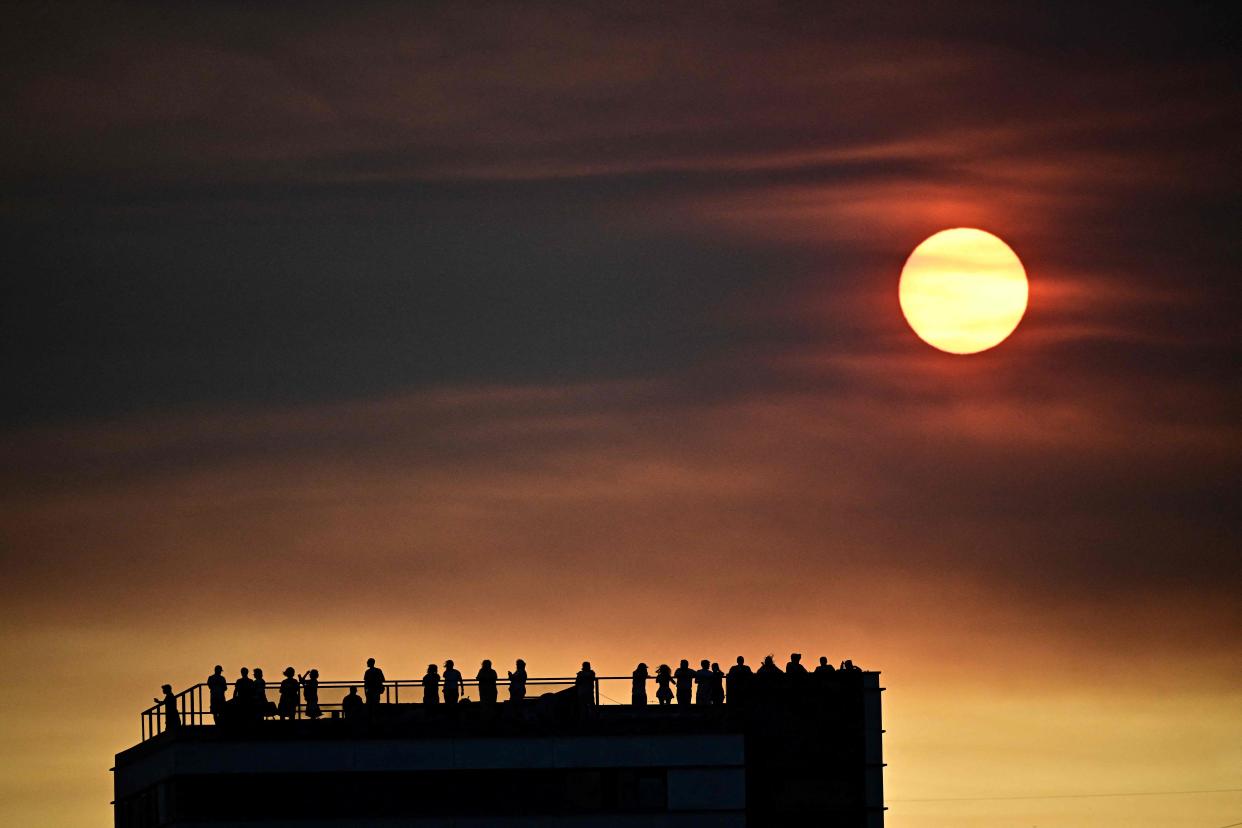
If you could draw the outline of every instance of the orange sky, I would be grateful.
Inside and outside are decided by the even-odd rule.
[[[1236,501],[1242,463],[1238,268],[1239,52],[1216,8],[1090,4],[1057,8],[900,2],[875,9],[759,3],[731,13],[686,7],[357,3],[292,13],[284,5],[210,5],[193,14],[121,4],[16,9],[0,34],[0,240],[6,252],[0,359],[6,390],[0,420],[0,824],[107,825],[111,757],[139,737],[138,713],[166,681],[180,688],[205,679],[212,665],[319,668],[326,678],[356,677],[370,655],[393,677],[416,677],[429,661],[526,658],[534,675],[564,673],[585,657],[612,675],[643,661],[821,653],[883,671],[890,826],[1220,827],[1242,820],[1242,793],[1169,794],[1242,787],[1242,575]],[[1016,250],[1030,278],[1030,307],[1015,333],[995,350],[960,358],[929,349],[903,322],[896,291],[903,261],[932,232],[961,225],[993,231]]]
[[[416,677],[428,661],[526,658],[534,674],[565,674],[586,657],[604,674],[627,674],[634,662],[790,652],[854,659],[884,673],[892,825],[995,824],[1019,817],[1063,825],[1204,825],[1228,816],[1242,795],[952,803],[900,802],[928,798],[1235,788],[1242,757],[1236,596],[1228,588],[1151,583],[1125,572],[1060,575],[1079,566],[1055,549],[1060,537],[1101,531],[1098,515],[1059,513],[1074,491],[1026,514],[999,503],[980,515],[978,487],[1010,486],[1009,475],[1051,475],[1045,484],[1076,488],[1062,460],[1050,471],[1037,462],[1051,453],[1078,469],[1104,468],[1121,456],[1139,468],[1210,470],[1225,434],[1171,431],[1162,423],[1130,423],[1135,434],[1103,435],[1112,401],[1086,397],[1068,422],[1053,406],[933,402],[892,410],[882,395],[843,402],[811,393],[716,404],[672,400],[655,384],[445,391],[347,404],[153,418],[81,429],[32,432],[4,444],[5,466],[33,482],[32,457],[48,472],[36,485],[6,488],[4,514],[9,540],[27,552],[10,563],[4,644],[5,754],[23,757],[5,780],[5,822],[99,823],[107,818],[107,756],[136,739],[138,711],[164,680],[179,688],[204,679],[211,665],[318,668],[328,677],[351,677],[374,655],[390,676]],[[935,473],[963,452],[1004,462],[1000,475],[987,460],[978,481]]]

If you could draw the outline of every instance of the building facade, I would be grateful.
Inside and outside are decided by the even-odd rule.
[[[573,692],[552,693],[520,703],[439,705],[387,704],[352,719],[265,721],[212,725],[202,716],[162,732],[117,755],[114,770],[116,828],[260,826],[319,826],[337,828],[485,826],[685,826],[804,825],[878,828],[884,818],[879,674],[841,673],[828,685],[776,689],[746,705],[578,706]]]

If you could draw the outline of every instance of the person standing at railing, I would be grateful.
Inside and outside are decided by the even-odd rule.
[[[295,669],[290,666],[282,673],[285,677],[279,687],[278,715],[283,720],[289,720],[296,717],[300,699],[300,683],[295,677]]]
[[[673,679],[671,668],[666,664],[662,664],[657,668],[655,679],[658,688],[656,695],[657,700],[660,705],[669,705],[674,697],[672,687]]]
[[[679,666],[673,675],[676,682],[676,699],[678,705],[687,705],[691,703],[696,671],[690,668],[688,659],[682,659]]]
[[[254,681],[249,675],[249,669],[241,666],[239,679],[235,682],[232,699],[230,703],[230,720],[235,721],[249,721],[252,717],[256,706],[254,696]]]
[[[235,682],[232,698],[233,702],[240,707],[248,707],[253,699],[253,692],[254,682],[249,676],[249,669],[241,666],[239,679]]]
[[[303,689],[306,716],[311,719],[319,719],[322,715],[322,711],[319,705],[318,693],[319,673],[317,669],[311,669],[309,673],[298,677]]]
[[[433,663],[428,665],[428,670],[422,680],[423,690],[423,705],[437,705],[439,702],[439,692],[440,678],[437,665]]]
[[[749,693],[754,676],[752,669],[746,664],[743,656],[738,656],[735,664],[728,672],[726,676],[727,688],[727,697],[729,705],[743,705],[747,702]]]
[[[711,703],[714,705],[720,705],[724,704],[725,695],[724,684],[725,675],[722,671],[718,663],[713,662],[711,665],[711,681],[710,685],[711,697]]]
[[[254,670],[253,697],[253,711],[256,719],[261,720],[269,715],[273,706],[266,696],[266,682],[261,668],[257,667]]]
[[[460,671],[455,668],[453,659],[445,661],[443,676],[443,694],[445,704],[452,706],[458,703],[462,691],[463,681]]]
[[[491,660],[483,660],[481,668],[476,677],[480,702],[489,705],[494,705],[497,700],[497,685],[498,677],[496,672],[493,668]]]
[[[209,676],[206,682],[209,692],[209,709],[215,723],[219,724],[221,717],[225,715],[226,702],[227,681],[222,674],[223,670],[222,665],[216,665],[213,674]]]
[[[381,669],[376,666],[374,658],[369,658],[366,663],[367,667],[363,677],[364,690],[366,705],[369,710],[373,711],[379,706],[384,689],[385,677]]]
[[[581,670],[575,676],[575,696],[579,710],[585,714],[589,714],[593,709],[595,705],[596,675],[589,661],[583,661]]]
[[[791,653],[790,660],[787,664],[785,671],[788,685],[796,691],[803,691],[808,682],[809,674],[805,666],[801,664],[801,653]]]
[[[700,668],[695,675],[696,692],[695,697],[695,703],[698,705],[709,705],[712,701],[711,687],[712,681],[712,674],[710,668],[710,661],[707,659],[702,659]]]
[[[811,676],[813,685],[818,692],[823,692],[832,686],[836,671],[832,664],[828,660],[826,656],[819,657],[819,665],[816,667]]]
[[[510,701],[515,702],[519,702],[523,701],[526,695],[526,684],[527,680],[526,663],[523,659],[516,659],[516,670],[508,672]]]
[[[767,705],[772,703],[777,692],[784,686],[786,676],[775,663],[773,656],[768,654],[755,674],[754,688],[756,700],[762,705]]]
[[[174,730],[180,727],[181,723],[179,714],[177,708],[176,699],[173,694],[171,685],[166,684],[161,687],[164,694],[164,698],[153,698],[156,704],[162,705],[165,730]]]
[[[648,702],[646,686],[649,678],[648,666],[644,663],[639,663],[632,674],[632,683],[631,704],[635,706],[646,706]]]

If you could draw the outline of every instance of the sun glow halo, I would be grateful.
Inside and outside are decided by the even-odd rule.
[[[973,354],[996,346],[1014,331],[1025,313],[1029,295],[1029,285],[1023,265],[1011,248],[997,236],[975,228],[955,228],[936,233],[917,246],[905,263],[899,283],[899,301],[904,316],[916,334],[927,343],[945,352],[956,354]]]

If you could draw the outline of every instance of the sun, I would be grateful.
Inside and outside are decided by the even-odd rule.
[[[974,354],[994,347],[1013,333],[1026,311],[1029,294],[1028,280],[1021,261],[1006,243],[993,234],[975,228],[953,228],[936,233],[917,246],[906,261],[899,281],[899,302],[907,322],[921,339],[938,349],[953,354]]]

